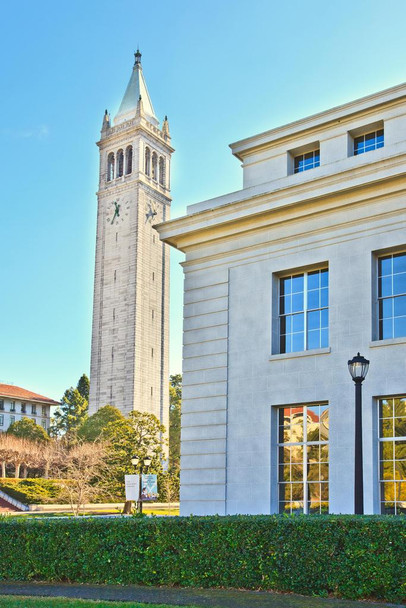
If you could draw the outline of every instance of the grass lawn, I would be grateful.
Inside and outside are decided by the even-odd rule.
[[[125,602],[97,601],[74,599],[52,598],[41,598],[18,596],[0,596],[0,608],[175,608],[172,606],[157,604],[147,604],[136,602]],[[189,608],[193,608],[191,605]]]

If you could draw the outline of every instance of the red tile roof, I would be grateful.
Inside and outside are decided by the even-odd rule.
[[[17,386],[4,384],[0,384],[0,397],[9,397],[19,399],[34,401],[38,401],[43,402],[50,405],[59,405],[59,403],[51,399],[46,397],[27,390]]]

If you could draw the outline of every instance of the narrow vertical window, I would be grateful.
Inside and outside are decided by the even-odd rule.
[[[406,336],[406,252],[384,256],[378,259],[378,306],[379,328],[379,339],[388,339]]]
[[[145,149],[145,174],[148,176],[150,176],[151,168],[151,153],[149,148],[147,146]]]
[[[329,491],[328,487],[329,477],[329,409],[327,404],[316,404],[312,405],[279,408],[278,415],[278,461],[279,513],[328,513],[329,503]]]
[[[114,166],[115,162],[114,153],[110,152],[108,156],[107,163],[107,181],[112,181],[114,178]]]
[[[151,357],[155,356],[154,355],[154,350],[155,349],[151,348]]]
[[[153,395],[153,387],[151,387],[151,398]]]
[[[406,515],[406,395],[379,400],[379,443],[380,465],[380,491],[381,513],[397,515],[402,513]]]
[[[158,155],[154,152],[153,151],[152,158],[152,179],[156,181],[157,181],[158,175],[157,156]]]
[[[115,269],[114,271],[114,281],[116,281],[117,276],[117,272]]]
[[[122,149],[120,149],[117,153],[117,175],[118,177],[122,177],[124,173],[124,154]]]
[[[280,279],[279,294],[279,317],[280,353],[287,353],[327,347],[329,342],[328,331],[329,324],[328,319],[328,268],[291,275]]]
[[[160,185],[165,186],[165,161],[164,157],[161,156],[159,159],[159,181]]]
[[[131,173],[132,173],[133,150],[133,149],[131,145],[126,148],[126,165],[125,174],[127,175]]]

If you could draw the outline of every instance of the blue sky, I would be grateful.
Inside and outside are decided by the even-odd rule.
[[[186,205],[238,189],[243,185],[239,161],[230,154],[228,143],[406,81],[405,21],[406,7],[404,0],[343,0],[339,3],[260,0],[175,1],[93,0],[24,0],[2,3],[0,50],[2,59],[0,109],[2,192],[0,232],[2,294],[0,300],[0,382],[16,384],[57,399],[85,372],[89,374],[98,162],[97,140],[105,107],[114,115],[124,93],[133,66],[133,53],[139,44],[147,84],[158,118],[168,114],[175,153],[172,168],[172,218],[184,214]],[[171,373],[181,371],[182,280],[181,253],[171,252]]]

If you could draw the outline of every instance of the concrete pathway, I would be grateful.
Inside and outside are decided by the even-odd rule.
[[[369,603],[344,600],[330,599],[264,592],[211,589],[200,589],[130,586],[60,584],[34,583],[0,582],[0,595],[15,595],[90,599],[94,600],[140,602],[155,604],[163,603],[173,606],[191,606],[215,608],[362,608],[386,608],[390,606],[400,608],[398,604],[377,603],[373,602]]]

